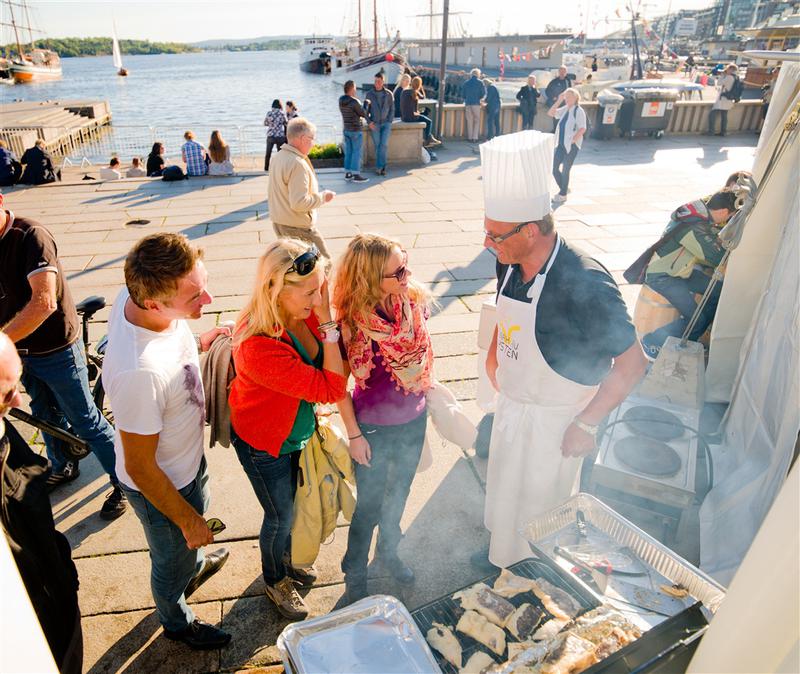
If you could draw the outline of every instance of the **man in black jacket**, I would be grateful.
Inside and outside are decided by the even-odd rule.
[[[527,84],[522,87],[516,95],[516,99],[519,101],[519,111],[522,116],[523,126],[523,130],[532,130],[534,127],[534,120],[536,113],[537,104],[540,94],[536,86],[536,77],[530,74],[527,80]]]
[[[61,172],[56,170],[53,163],[51,155],[47,152],[45,143],[42,139],[38,139],[33,147],[26,150],[21,159],[21,163],[26,166],[19,182],[23,184],[36,185],[54,182],[61,179]]]
[[[567,76],[567,67],[561,66],[558,71],[558,76],[550,81],[545,89],[546,103],[548,109],[552,107],[561,94],[570,87],[570,82]],[[558,121],[554,118],[553,131],[555,131]]]
[[[78,577],[67,539],[55,529],[46,483],[49,470],[47,460],[35,453],[5,419],[8,410],[21,403],[18,387],[22,366],[14,345],[4,333],[0,332],[0,464],[2,468],[2,502],[0,506],[0,516],[10,549],[55,661],[61,673],[81,673],[83,656],[82,635],[77,593]]]
[[[369,121],[367,115],[360,101],[355,97],[356,89],[354,81],[348,80],[344,85],[344,94],[339,99],[339,108],[343,122],[344,144],[344,155],[345,179],[352,182],[361,183],[369,181],[360,174],[363,139],[363,130],[362,119]],[[370,123],[370,130],[375,125]]]

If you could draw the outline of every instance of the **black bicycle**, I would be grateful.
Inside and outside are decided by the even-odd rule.
[[[103,361],[107,340],[105,336],[99,341],[92,352],[89,340],[89,324],[94,315],[106,306],[105,298],[99,296],[90,296],[76,305],[76,310],[82,321],[82,339],[87,365],[89,384],[92,397],[96,405],[103,415],[113,424],[113,416],[109,408],[104,407],[105,395],[101,378]],[[91,452],[88,443],[80,438],[47,421],[38,418],[20,409],[12,408],[9,415],[63,441],[65,454],[72,460],[81,460]]]

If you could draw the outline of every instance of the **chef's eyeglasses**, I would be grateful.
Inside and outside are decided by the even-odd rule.
[[[384,279],[388,279],[393,278],[400,282],[406,277],[409,272],[408,265],[408,255],[404,250],[403,255],[403,265],[398,268],[394,273],[387,275],[382,276]]]
[[[305,276],[309,274],[313,271],[320,256],[320,252],[315,244],[312,244],[310,248],[293,260],[292,264],[289,268],[286,273],[296,273],[300,276]]]
[[[501,235],[494,235],[484,229],[485,237],[494,243],[499,244],[520,232],[526,226],[532,223],[534,221],[530,221],[521,223],[513,228],[511,231]]]

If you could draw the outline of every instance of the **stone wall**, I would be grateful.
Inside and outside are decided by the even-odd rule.
[[[422,122],[403,122],[395,119],[392,124],[392,131],[389,139],[387,159],[389,165],[401,165],[420,164],[424,129],[426,125]],[[369,129],[364,130],[363,161],[366,166],[373,166],[375,159],[375,149],[372,139],[372,135]]]

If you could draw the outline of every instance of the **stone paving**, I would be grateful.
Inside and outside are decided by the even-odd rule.
[[[229,564],[199,590],[190,600],[198,616],[233,633],[233,644],[221,651],[194,653],[161,637],[150,594],[147,549],[140,525],[131,511],[115,522],[105,523],[97,515],[109,485],[93,456],[81,462],[82,477],[52,494],[56,526],[69,537],[80,576],[86,672],[205,672],[263,668],[280,671],[275,639],[285,624],[263,594],[257,539],[262,512],[232,450],[216,447],[207,451],[211,477],[212,503],[208,516],[219,516],[228,526],[218,541],[231,549]],[[199,179],[176,183],[142,180],[101,183],[79,182],[80,174],[69,174],[76,183],[7,191],[6,207],[45,223],[54,234],[75,300],[96,293],[112,302],[121,286],[123,258],[134,241],[147,233],[162,230],[182,232],[204,248],[214,301],[193,328],[198,331],[235,316],[251,290],[257,257],[273,237],[266,199],[268,177],[261,174]],[[475,402],[479,308],[494,288],[494,259],[482,246],[483,211],[479,159],[469,145],[454,142],[439,153],[439,160],[425,167],[393,171],[362,186],[345,183],[341,171],[321,172],[321,186],[337,191],[337,198],[320,210],[320,226],[334,254],[341,253],[350,237],[360,231],[378,232],[398,238],[407,249],[414,276],[430,285],[440,305],[430,324],[436,355],[436,375],[456,392],[476,421],[482,416]],[[621,271],[661,233],[670,212],[681,203],[716,190],[733,170],[750,169],[757,137],[742,135],[725,138],[688,137],[586,143],[573,170],[571,198],[556,211],[559,232],[604,263],[622,284]],[[410,590],[396,586],[379,567],[371,570],[370,591],[398,595],[411,609],[479,578],[469,565],[469,555],[486,543],[482,515],[485,462],[431,434],[435,466],[416,477],[403,522],[407,534],[400,551],[413,562],[419,579]],[[346,545],[347,527],[344,521],[319,555],[320,581],[305,598],[316,613],[328,612],[342,596],[343,582],[339,564]],[[93,341],[106,332],[107,308],[90,327]],[[632,310],[638,288],[622,285],[622,292]],[[149,220],[145,226],[128,225],[134,219]]]

